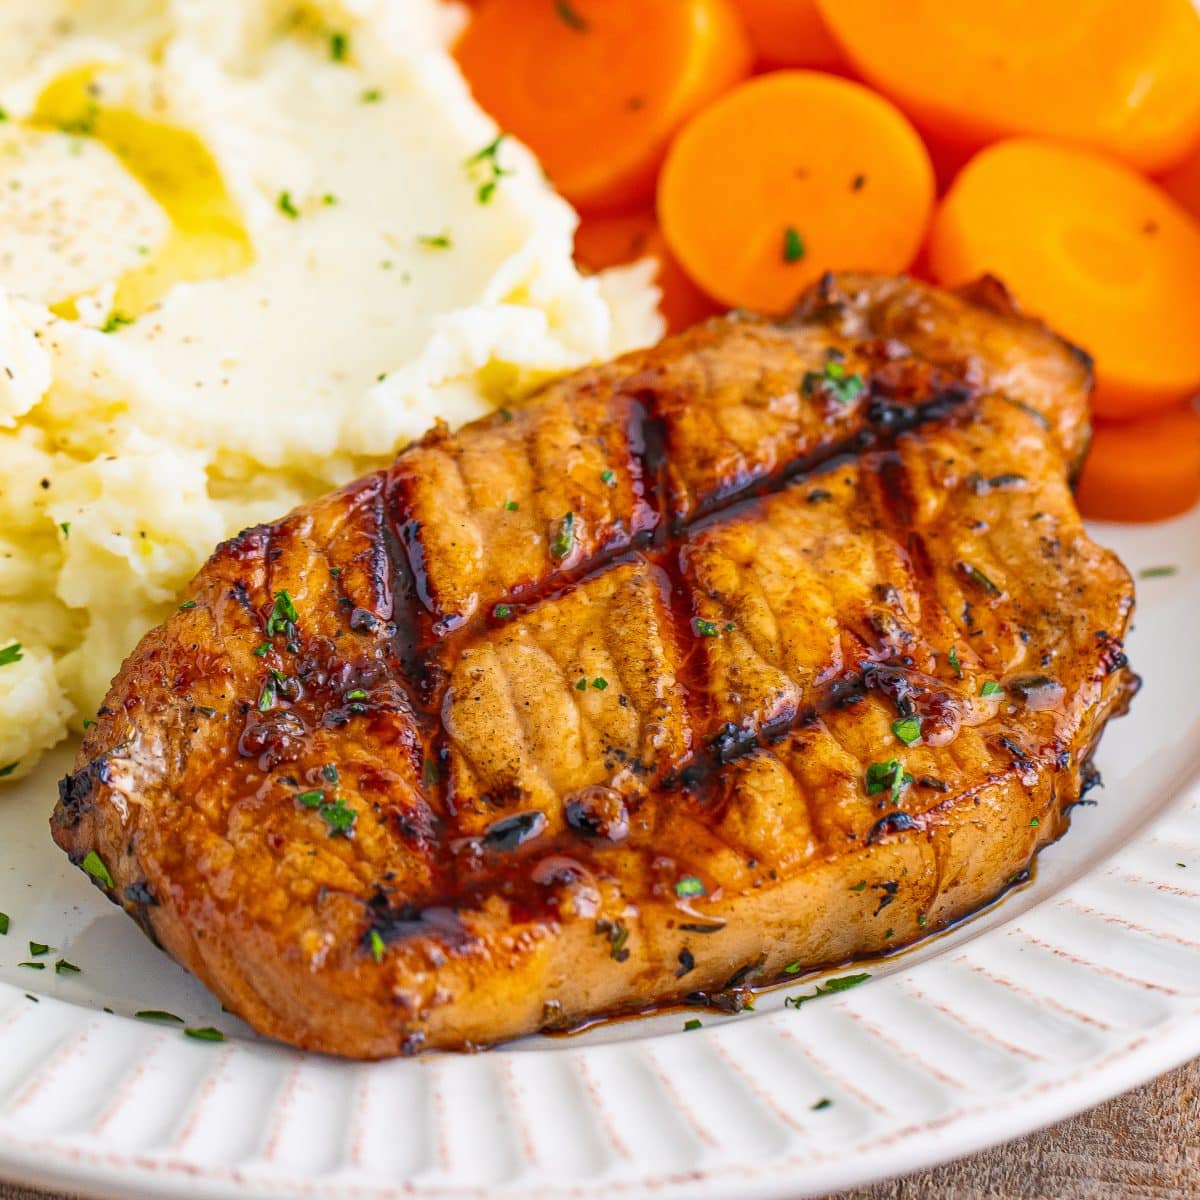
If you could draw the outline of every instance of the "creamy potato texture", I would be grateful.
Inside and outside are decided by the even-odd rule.
[[[92,714],[121,660],[144,630],[168,613],[179,591],[220,539],[380,464],[438,419],[457,425],[521,394],[551,374],[652,341],[662,332],[646,267],[584,279],[570,261],[575,214],[550,189],[529,153],[499,132],[471,100],[444,47],[455,12],[430,0],[358,0],[302,4],[255,0],[0,0],[0,641],[0,778],[25,775],[43,751]]]

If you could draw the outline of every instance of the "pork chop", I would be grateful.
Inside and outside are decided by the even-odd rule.
[[[1027,871],[1037,850],[1060,835],[1091,777],[1090,758],[1106,721],[1125,707],[1135,683],[1121,648],[1133,601],[1128,572],[1084,533],[1067,484],[1087,442],[1088,359],[1012,307],[994,280],[953,296],[904,279],[826,278],[787,320],[721,317],[645,351],[556,381],[525,404],[452,433],[438,428],[389,467],[222,545],[192,584],[178,613],[147,635],[120,672],[61,792],[52,823],[55,839],[154,939],[259,1031],[304,1048],[366,1059],[432,1047],[470,1047],[680,1000],[739,1007],[748,988],[904,945],[986,904]]]

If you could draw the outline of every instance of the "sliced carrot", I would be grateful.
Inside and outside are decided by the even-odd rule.
[[[746,25],[759,64],[769,67],[798,67],[824,69],[837,69],[845,66],[845,59],[825,24],[814,0],[734,0]]]
[[[1197,144],[1193,152],[1181,163],[1164,177],[1161,182],[1166,191],[1172,196],[1200,222],[1200,143]]]
[[[595,271],[649,257],[655,258],[659,265],[657,281],[662,293],[660,307],[670,332],[677,332],[721,311],[721,306],[704,294],[690,279],[671,253],[658,227],[652,211],[644,210],[632,214],[612,215],[597,214],[583,217],[576,233],[575,244],[576,259],[583,266]]]
[[[727,304],[773,312],[785,310],[808,284],[829,268],[903,271],[915,257],[926,227],[934,195],[930,160],[916,132],[891,104],[863,86],[837,77],[808,71],[783,71],[760,76],[734,89],[692,119],[674,140],[659,180],[657,213],[666,241],[687,272],[704,291]]]
[[[1119,163],[1088,152],[1033,139],[1011,139],[980,152],[959,175],[938,209],[930,236],[929,259],[936,280],[955,286],[988,271],[1001,277],[1025,307],[1095,356],[1097,377],[1094,411],[1107,418],[1124,419],[1173,406],[1200,389],[1200,226],[1162,190]]]
[[[1044,135],[1109,152],[1144,170],[1161,171],[1180,159],[1200,132],[1200,16],[1190,0],[1140,0],[1132,7],[1124,0],[1007,0],[1003,3],[965,3],[954,0],[817,0],[825,21],[862,76],[896,101],[919,125],[949,141],[976,149],[998,138],[1019,134]]]
[[[672,133],[693,113],[749,73],[753,54],[740,19],[728,0],[481,0],[454,51],[479,103],[505,128],[531,147],[560,191],[579,207],[597,209],[629,208],[653,195],[654,178]]]
[[[1123,521],[1153,521],[1184,513],[1200,500],[1200,417],[1192,407],[1185,407],[1129,423],[1097,426],[1077,491],[1078,504],[1085,517]]]

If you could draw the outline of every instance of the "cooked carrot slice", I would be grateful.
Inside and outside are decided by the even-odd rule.
[[[629,207],[653,195],[654,178],[670,137],[685,119],[747,74],[753,57],[740,19],[728,0],[482,0],[455,48],[456,57],[480,104],[505,128],[531,147],[560,191],[578,207],[608,209]]]
[[[691,281],[670,251],[658,227],[652,211],[644,210],[630,214],[612,215],[597,214],[583,217],[575,237],[576,260],[583,266],[595,271],[649,257],[655,258],[659,265],[657,282],[662,292],[660,307],[670,332],[678,332],[722,310],[721,306],[707,296]]]
[[[1140,0],[1131,8],[1126,0],[1008,0],[1004,3],[963,3],[959,0],[817,0],[823,16],[858,72],[902,107],[920,127],[974,149],[998,138],[1020,134],[1044,135],[1109,152],[1144,170],[1161,171],[1182,158],[1200,131],[1200,16],[1190,0]]]
[[[734,0],[746,25],[759,64],[769,67],[797,67],[827,69],[844,67],[845,59],[826,26],[814,0]]]
[[[1184,161],[1162,178],[1162,186],[1172,196],[1200,222],[1200,142],[1193,151]]]
[[[745,82],[693,118],[675,138],[658,183],[658,217],[667,242],[687,272],[704,291],[729,305],[781,312],[823,271],[836,268],[900,271],[910,264],[921,242],[933,201],[933,176],[928,156],[916,132],[890,103],[857,83],[813,71],[780,71]]]
[[[980,152],[959,175],[935,215],[929,246],[930,265],[937,281],[954,286],[988,271],[1001,277],[1027,309],[1045,318],[1055,329],[1094,355],[1097,369],[1096,414],[1121,420],[1175,405],[1200,388],[1200,227],[1169,196],[1122,164],[1088,152],[1033,139],[1011,139]]]
[[[1184,513],[1200,499],[1200,417],[1192,407],[1186,407],[1128,423],[1098,426],[1078,487],[1077,498],[1081,511],[1091,518],[1124,521],[1153,521]]]

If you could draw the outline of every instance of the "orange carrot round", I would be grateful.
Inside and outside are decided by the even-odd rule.
[[[662,294],[660,307],[670,332],[678,332],[722,310],[720,306],[707,296],[691,281],[670,251],[659,229],[652,211],[643,210],[630,214],[610,215],[600,214],[583,216],[575,237],[575,258],[582,266],[595,271],[649,257],[658,260],[657,282]]]
[[[1189,211],[1196,220],[1200,222],[1200,142],[1198,142],[1192,153],[1161,180],[1164,189]]]
[[[955,286],[988,271],[1002,278],[1025,307],[1095,356],[1097,377],[1094,411],[1105,418],[1124,419],[1176,405],[1200,388],[1200,227],[1169,196],[1122,164],[1088,152],[1033,139],[1011,139],[980,152],[958,176],[935,215],[929,243],[929,260],[937,282]]]
[[[1185,407],[1132,422],[1097,426],[1077,491],[1078,504],[1085,516],[1097,519],[1144,522],[1163,519],[1185,512],[1200,500],[1200,417],[1192,407]]]
[[[531,147],[562,194],[581,208],[612,209],[631,206],[653,195],[654,178],[672,134],[686,118],[748,74],[753,56],[740,19],[728,0],[481,0],[456,46],[455,55],[480,104],[505,128]]]
[[[675,138],[659,179],[657,212],[666,241],[687,272],[704,291],[729,305],[781,312],[824,270],[843,268],[893,272],[905,269],[919,250],[934,196],[932,169],[925,148],[909,123],[890,103],[857,83],[813,71],[780,71],[745,82],[693,118]]]
[[[817,0],[824,19],[857,70],[904,109],[924,129],[949,142],[975,149],[1001,137],[1022,134],[1043,135],[1109,152],[1146,171],[1161,171],[1180,159],[1200,132],[1200,16],[1190,0],[1140,0],[1132,7],[1124,0],[1013,0],[967,3],[954,0]]]
[[[837,69],[845,66],[845,59],[826,26],[814,0],[734,0],[743,18],[759,64],[769,67],[797,67],[823,69]]]

